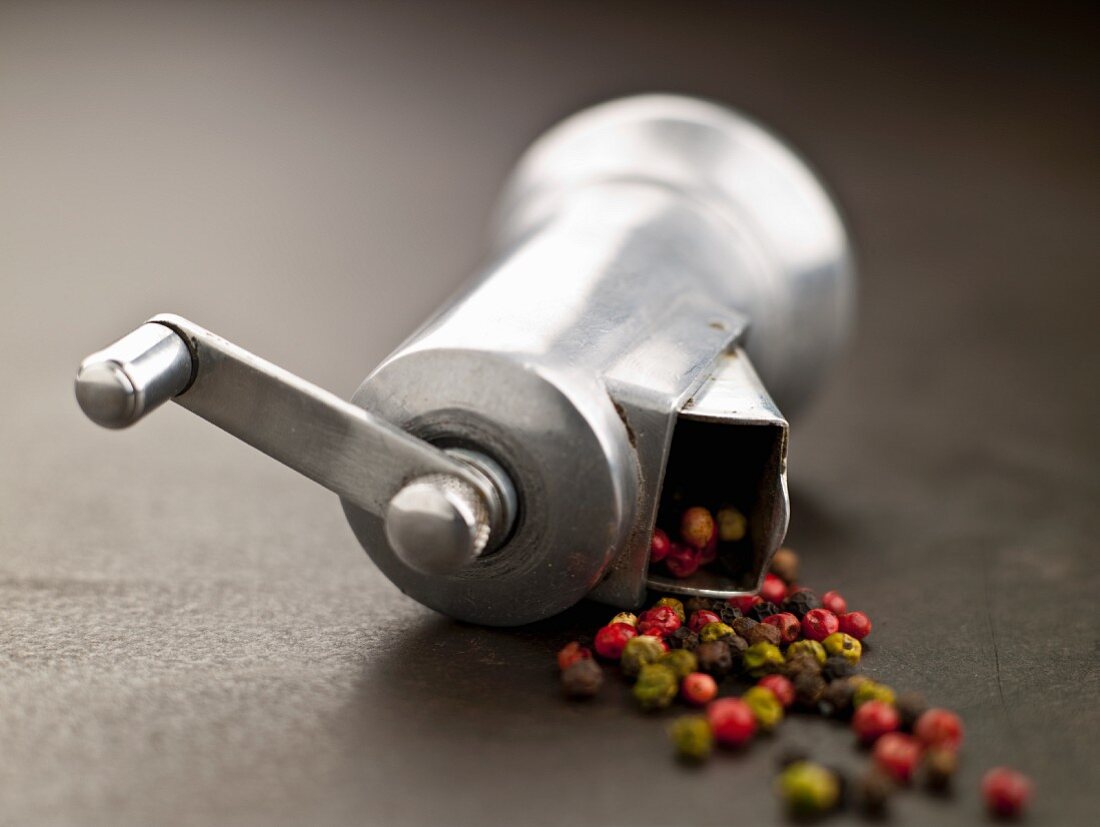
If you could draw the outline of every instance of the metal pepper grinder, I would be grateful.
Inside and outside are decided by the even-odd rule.
[[[90,419],[108,428],[125,428],[169,398],[338,494],[353,531],[371,558],[396,585],[416,600],[456,618],[492,625],[522,624],[558,613],[587,596],[627,609],[640,605],[648,587],[684,594],[730,596],[755,590],[787,529],[787,421],[781,413],[807,401],[847,335],[853,308],[852,266],[845,231],[830,200],[815,177],[786,147],[754,123],[721,106],[678,96],[639,96],[611,102],[574,115],[538,140],[519,163],[501,198],[489,264],[366,378],[349,403],[176,316],[158,315],[121,340],[84,360],[76,379],[76,398]],[[673,510],[697,495],[735,504],[748,518],[745,540],[721,547],[716,563],[681,581],[649,569],[649,546],[660,508]]]

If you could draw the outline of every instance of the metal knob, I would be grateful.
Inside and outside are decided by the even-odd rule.
[[[477,489],[454,476],[438,474],[423,477],[413,481],[400,490],[390,502],[385,515],[385,534],[393,549],[405,564],[425,574],[449,574],[461,569],[477,558],[486,547],[491,533],[490,513]]]

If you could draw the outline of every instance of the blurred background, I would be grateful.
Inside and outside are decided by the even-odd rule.
[[[13,824],[544,823],[730,823],[734,810],[762,824],[778,816],[768,787],[782,739],[689,775],[669,759],[660,720],[643,720],[614,693],[586,709],[559,701],[551,655],[576,629],[602,624],[606,608],[587,606],[534,630],[484,631],[447,622],[399,595],[364,558],[332,496],[175,408],[119,435],[84,421],[71,395],[77,362],[158,311],[177,312],[344,396],[478,265],[493,199],[512,163],[533,137],[575,109],[621,94],[662,90],[710,97],[751,114],[796,146],[830,185],[848,219],[860,265],[860,326],[850,354],[811,413],[793,424],[791,542],[804,554],[807,583],[839,589],[877,621],[870,666],[882,679],[962,711],[971,739],[957,801],[910,796],[898,804],[908,823],[973,823],[979,774],[992,763],[1015,763],[1038,779],[1037,823],[1084,823],[1096,800],[1100,682],[1097,538],[1100,273],[1097,20],[1080,5],[986,6],[861,3],[298,2],[0,3],[0,538],[0,821]],[[797,720],[788,734],[851,761],[846,734]]]

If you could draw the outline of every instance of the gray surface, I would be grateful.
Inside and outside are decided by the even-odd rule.
[[[1097,420],[1098,285],[1095,24],[1057,10],[1032,19],[949,20],[867,6],[827,12],[779,5],[705,6],[671,17],[625,7],[390,6],[60,5],[34,2],[0,8],[0,344],[0,759],[1,821],[13,824],[554,824],[765,824],[778,815],[769,790],[773,751],[805,739],[839,761],[857,760],[845,732],[811,721],[792,721],[774,741],[691,774],[669,761],[660,719],[641,718],[613,689],[591,707],[559,701],[550,657],[574,627],[593,627],[607,612],[587,606],[539,629],[505,633],[451,624],[396,594],[359,551],[332,497],[174,408],[123,434],[103,432],[80,418],[69,385],[78,358],[158,310],[176,310],[343,395],[475,265],[486,211],[511,160],[539,129],[575,107],[612,94],[654,88],[701,93],[741,106],[787,135],[823,172],[848,210],[863,260],[863,324],[851,357],[812,416],[793,424],[791,542],[804,552],[808,583],[839,588],[877,621],[868,665],[883,678],[961,710],[969,726],[961,793],[953,803],[912,794],[899,802],[899,824],[967,824],[977,819],[976,779],[991,762],[1016,763],[1039,781],[1033,824],[1085,824],[1096,805],[1100,687]]]

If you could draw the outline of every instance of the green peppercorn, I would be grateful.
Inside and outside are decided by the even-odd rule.
[[[620,612],[612,618],[608,625],[619,623],[624,623],[633,627],[637,628],[638,619],[635,614],[628,612]]]
[[[629,676],[636,676],[644,665],[656,662],[666,652],[659,637],[648,635],[639,635],[627,641],[621,656],[620,663],[623,673]]]
[[[730,506],[719,508],[715,515],[718,529],[718,538],[724,542],[736,542],[742,540],[745,536],[747,528],[747,520],[743,513]]]
[[[792,815],[805,817],[823,814],[834,808],[839,798],[839,786],[835,774],[820,765],[806,761],[792,763],[780,774],[777,784],[778,791]]]
[[[766,642],[760,642],[749,646],[743,655],[743,664],[746,671],[753,677],[759,678],[766,674],[780,671],[783,667],[785,662],[784,657],[776,645]]]
[[[698,670],[698,659],[693,652],[682,649],[676,649],[662,654],[657,662],[671,668],[679,680]]]
[[[759,727],[763,731],[772,731],[783,719],[783,707],[773,692],[768,688],[761,686],[753,686],[742,695],[742,699],[751,709]]]
[[[766,623],[758,623],[750,629],[744,637],[750,646],[761,642],[765,642],[779,647],[782,640],[782,634],[778,628]]]
[[[575,661],[561,673],[561,681],[562,689],[566,697],[579,699],[593,697],[599,692],[603,682],[603,671],[597,662],[592,658],[583,658]]]
[[[814,640],[800,640],[791,643],[787,650],[788,657],[799,654],[806,653],[811,655],[816,659],[818,663],[823,665],[826,661],[828,655],[822,643]]]
[[[891,687],[872,680],[865,680],[858,683],[855,689],[852,700],[853,708],[857,708],[868,701],[877,700],[892,705],[895,701],[895,693]]]
[[[736,634],[744,638],[747,637],[748,632],[755,626],[759,624],[757,620],[742,616],[736,618],[729,624]]]
[[[642,666],[633,689],[633,695],[641,707],[646,710],[654,710],[668,707],[676,696],[678,691],[679,683],[675,673],[666,665],[655,663],[650,663]]]
[[[816,709],[825,691],[827,685],[821,676],[815,672],[809,671],[801,671],[794,675],[791,682],[795,692],[795,700],[799,707],[806,709]]]
[[[730,646],[724,641],[713,641],[701,644],[694,650],[698,663],[699,670],[707,673],[719,679],[730,673],[733,667],[733,661]]]
[[[862,647],[861,642],[849,635],[840,632],[836,632],[823,639],[822,644],[829,655],[842,657],[852,664],[858,663],[862,653]]]
[[[654,608],[663,607],[667,607],[673,609],[682,624],[686,622],[686,618],[685,607],[681,601],[672,597],[665,597],[660,599],[655,603]]]
[[[705,715],[682,716],[672,723],[669,729],[669,734],[680,758],[686,761],[695,762],[703,761],[711,754],[714,744],[714,735],[709,721]]]
[[[733,635],[735,631],[728,625],[721,622],[711,622],[703,626],[699,632],[700,641],[705,642],[710,642],[724,639]]]
[[[923,696],[916,692],[904,692],[896,696],[894,704],[899,714],[901,729],[907,732],[911,732],[916,721],[929,707]]]

